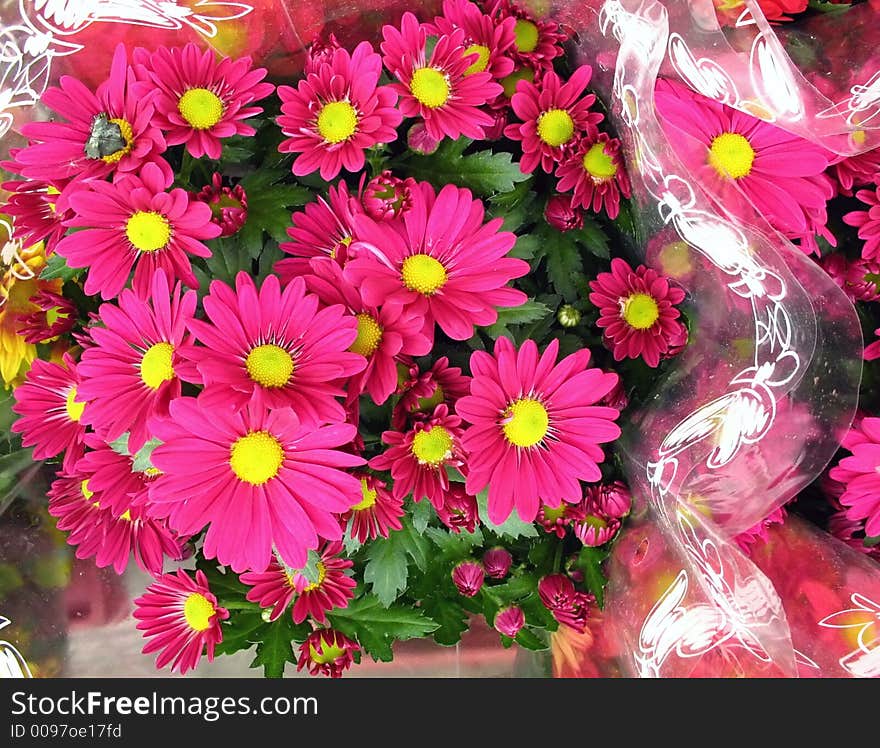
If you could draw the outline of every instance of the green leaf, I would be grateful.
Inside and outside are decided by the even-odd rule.
[[[880,544],[880,536],[868,536],[863,539],[863,545],[866,547],[871,548]]]
[[[594,255],[603,259],[607,259],[610,257],[609,244],[609,239],[607,235],[596,221],[588,217],[584,221],[584,226],[574,234],[576,240],[589,251]]]
[[[289,614],[283,614],[279,619],[266,625],[256,649],[256,656],[249,666],[253,668],[263,666],[265,678],[282,678],[286,663],[296,663],[296,657],[294,653],[293,644],[295,640],[304,641],[308,635],[308,629],[303,630],[303,626],[296,627]]]
[[[40,274],[40,279],[47,280],[61,278],[65,282],[69,281],[83,271],[79,269],[70,268],[66,263],[65,258],[53,253],[47,260],[47,263]]]
[[[246,223],[238,233],[231,238],[237,240],[250,258],[257,258],[263,248],[263,230],[277,242],[287,241],[286,229],[291,225],[291,208],[304,205],[312,199],[313,193],[308,189],[298,184],[287,184],[280,181],[288,174],[280,169],[259,169],[251,172],[240,181],[247,195],[248,213]]]
[[[532,323],[543,319],[553,311],[545,305],[532,299],[530,299],[518,307],[498,309],[498,320],[486,329],[487,333],[495,340],[502,335],[509,325]]]
[[[534,524],[525,522],[520,519],[515,509],[511,513],[509,517],[502,523],[497,525],[490,521],[488,511],[488,488],[482,491],[477,497],[477,501],[480,519],[486,527],[502,537],[518,538],[523,537],[537,537],[538,533]]]
[[[309,549],[307,559],[305,566],[301,569],[295,570],[303,575],[310,585],[319,581],[320,577],[320,572],[318,566],[321,560],[320,555],[314,550]]]
[[[464,151],[471,142],[465,138],[454,140],[445,139],[435,153],[428,155],[414,155],[409,159],[408,168],[410,175],[419,180],[430,181],[435,184],[444,184],[449,183],[468,188],[479,195],[488,196],[512,191],[515,184],[529,179],[529,175],[522,173],[517,162],[512,162],[510,153],[502,152],[494,153],[488,149],[463,156]]]
[[[333,628],[358,641],[364,649],[376,660],[389,661],[393,659],[392,643],[396,640],[403,640],[423,637],[438,629],[438,624],[419,609],[397,605],[385,607],[375,595],[361,594],[351,601],[348,607],[328,613],[328,620]]]
[[[416,532],[423,535],[429,523],[435,515],[433,508],[429,501],[424,500],[414,504],[411,513],[413,526]]]
[[[394,538],[394,542],[400,545],[413,561],[421,572],[426,572],[431,559],[432,545],[430,541],[414,527],[414,522],[405,516],[402,520],[402,529],[398,531],[393,531],[390,535]]]
[[[463,633],[468,630],[469,626],[467,613],[457,601],[439,595],[422,600],[422,609],[439,625],[433,633],[434,641],[443,646],[452,646],[459,642]]]
[[[238,234],[231,237],[218,238],[207,242],[212,252],[211,256],[205,260],[210,276],[210,280],[220,280],[234,288],[236,275],[242,270],[251,275],[251,258],[245,245]],[[204,287],[202,291],[208,291]]]
[[[144,472],[153,467],[151,460],[151,455],[154,449],[163,442],[155,438],[150,438],[133,457],[132,468],[132,472]]]
[[[367,560],[364,570],[363,578],[365,583],[370,585],[373,592],[385,607],[389,607],[406,588],[408,575],[408,565],[406,552],[400,543],[393,539],[396,533],[392,532],[387,539],[377,538],[370,543],[366,556]]]
[[[473,533],[461,532],[456,534],[448,530],[429,526],[426,530],[427,536],[437,545],[443,554],[453,559],[462,558],[468,555],[471,549],[484,543],[483,535],[478,526]]]
[[[539,259],[545,254],[545,247],[543,241],[535,234],[525,234],[517,237],[516,243],[513,249],[508,254],[508,256],[526,260]]]
[[[532,189],[534,180],[532,175],[528,175],[527,177],[514,186],[512,190],[496,194],[490,199],[491,205],[491,213],[495,216],[502,216],[506,213],[512,210],[524,202],[530,202],[530,197],[533,197]]]
[[[122,435],[108,444],[113,451],[123,455],[129,455],[128,446],[129,432],[124,432]]]
[[[553,231],[545,234],[547,248],[546,253],[546,262],[547,274],[556,291],[568,302],[576,302],[586,284],[582,259],[577,245],[573,239],[559,232]]]
[[[257,610],[236,610],[230,611],[230,618],[221,623],[223,639],[218,644],[215,650],[217,654],[231,654],[238,651],[248,649],[261,640],[261,629],[265,627],[261,612]]]
[[[604,608],[604,588],[608,581],[602,570],[602,563],[608,557],[609,551],[599,548],[584,546],[573,565],[584,573],[584,583],[587,588],[595,597],[600,610]]]
[[[545,650],[549,648],[549,643],[524,626],[516,635],[515,640],[519,645],[527,649],[535,651]]]

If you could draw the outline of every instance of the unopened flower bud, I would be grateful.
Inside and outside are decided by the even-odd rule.
[[[564,304],[559,309],[557,313],[557,318],[560,324],[564,327],[574,327],[579,324],[581,317],[580,312],[573,306],[569,304]]]

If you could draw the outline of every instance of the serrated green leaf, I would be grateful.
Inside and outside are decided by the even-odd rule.
[[[418,609],[396,605],[385,607],[375,595],[363,594],[354,598],[346,609],[338,609],[328,614],[328,620],[333,628],[358,641],[364,649],[368,653],[376,660],[389,661],[393,659],[392,643],[396,640],[403,640],[422,637],[438,629],[438,624]]]
[[[151,460],[151,455],[154,449],[163,442],[155,438],[150,438],[134,456],[132,463],[132,472],[144,472],[153,467]]]
[[[552,313],[551,309],[543,304],[531,299],[519,306],[511,308],[502,308],[497,310],[498,316],[497,322],[486,328],[487,333],[495,340],[507,330],[509,325],[529,324],[543,319]]]
[[[511,513],[509,517],[502,523],[497,525],[490,521],[488,510],[488,488],[482,491],[476,498],[481,522],[489,529],[501,537],[517,538],[524,537],[537,537],[538,533],[534,524],[525,522],[520,519],[515,509]]]
[[[526,260],[531,260],[539,258],[544,255],[544,244],[536,234],[525,234],[517,237],[516,243],[508,256]]]
[[[547,274],[556,291],[568,302],[575,302],[586,284],[582,259],[577,245],[573,238],[558,232],[546,232],[545,237],[547,246],[545,255]]]
[[[307,559],[305,566],[301,569],[296,570],[305,577],[309,584],[313,584],[319,581],[320,577],[320,573],[318,565],[321,561],[320,555],[314,550],[310,549],[308,552]]]
[[[433,638],[436,643],[445,646],[452,646],[459,642],[463,633],[469,629],[468,615],[458,602],[442,596],[435,596],[422,601],[422,607],[425,611],[436,623],[438,627],[433,633]]]
[[[497,216],[502,216],[522,203],[529,201],[529,197],[533,197],[532,187],[534,179],[532,175],[528,175],[526,178],[515,185],[512,190],[496,194],[490,198],[492,215]]]
[[[484,539],[481,531],[478,526],[473,533],[462,532],[454,533],[448,530],[432,527],[428,527],[425,532],[428,537],[437,545],[443,554],[451,558],[463,558],[469,554],[472,547],[483,545]]]
[[[398,531],[393,531],[390,535],[394,537],[394,542],[399,544],[422,572],[427,570],[431,557],[432,545],[429,540],[416,530],[412,521],[405,516],[402,520],[402,529]]]
[[[256,259],[264,247],[263,236],[264,231],[277,242],[287,241],[286,229],[291,225],[291,208],[306,205],[313,197],[313,193],[303,185],[282,183],[286,173],[280,169],[262,169],[251,172],[240,181],[247,195],[248,209],[247,220],[241,230],[231,238],[237,240],[250,258]]]
[[[604,608],[604,588],[608,581],[602,570],[602,564],[608,556],[609,552],[600,548],[584,546],[581,550],[574,564],[575,568],[581,570],[584,575],[584,583],[588,590],[593,594],[600,609]]]
[[[209,240],[207,244],[212,252],[211,257],[206,258],[205,262],[209,272],[211,280],[219,280],[234,287],[236,275],[242,270],[251,275],[251,258],[245,246],[240,240],[239,235]]]
[[[238,651],[248,649],[261,640],[261,629],[266,625],[262,618],[261,612],[257,610],[231,610],[229,619],[221,623],[221,627],[223,638],[218,644],[215,650],[217,654],[231,654]]]
[[[76,277],[83,270],[71,268],[66,264],[65,258],[53,253],[47,260],[46,266],[43,269],[39,277],[44,280],[49,280],[59,278],[66,282]]]
[[[515,184],[529,179],[529,175],[522,173],[517,162],[512,162],[510,153],[485,150],[463,156],[463,152],[470,143],[467,139],[460,138],[454,141],[446,139],[432,155],[414,155],[407,164],[410,175],[420,180],[430,181],[435,184],[444,184],[449,183],[468,188],[479,195],[488,196],[512,191]]]
[[[128,446],[129,432],[125,432],[107,445],[116,453],[124,455],[129,455]]]
[[[393,539],[393,531],[388,538],[377,538],[370,543],[366,555],[367,560],[364,570],[364,582],[370,586],[373,592],[385,607],[389,607],[406,588],[408,575],[408,565],[406,553],[401,545]]]
[[[435,515],[433,507],[429,501],[424,500],[414,504],[411,513],[413,526],[417,533],[423,534],[429,523]]]
[[[549,643],[537,635],[532,631],[524,627],[516,635],[515,640],[519,645],[527,649],[535,651],[545,650],[549,648]]]
[[[297,633],[297,628],[294,624],[290,615],[283,615],[278,619],[271,623],[266,624],[256,648],[256,655],[249,667],[254,668],[262,666],[264,670],[264,678],[282,678],[286,663],[296,663],[296,658],[293,647],[293,643],[299,633],[299,640],[303,642],[308,635],[308,631],[303,632],[302,627]]]
[[[574,232],[574,236],[577,241],[595,256],[605,259],[610,258],[609,239],[607,235],[596,221],[590,218],[585,218],[583,228]]]

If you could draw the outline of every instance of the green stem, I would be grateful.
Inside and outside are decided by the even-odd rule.
[[[561,570],[561,564],[563,548],[563,540],[558,540],[556,547],[554,556],[554,560],[552,568],[557,571]]]
[[[190,154],[188,150],[184,149],[180,174],[179,181],[184,188],[191,188],[190,179],[192,171],[196,162],[194,158]]]
[[[246,601],[237,600],[229,601],[219,599],[218,602],[219,606],[231,610],[259,610],[260,608],[259,604]]]

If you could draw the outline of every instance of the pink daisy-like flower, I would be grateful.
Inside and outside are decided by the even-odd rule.
[[[508,125],[503,132],[510,139],[522,142],[521,172],[530,173],[540,166],[546,173],[552,173],[558,164],[583,137],[593,141],[598,135],[597,125],[604,119],[603,115],[590,109],[596,98],[593,94],[583,95],[592,75],[592,68],[588,65],[580,65],[564,84],[555,72],[549,72],[543,77],[539,86],[527,81],[520,82],[511,100],[513,111],[524,122]]]
[[[875,148],[861,154],[841,159],[829,168],[839,185],[841,194],[850,196],[854,187],[866,186],[873,182],[878,181],[877,177],[880,173],[880,148]]]
[[[774,524],[783,524],[787,515],[783,506],[778,507],[752,527],[740,533],[734,537],[734,541],[737,545],[744,553],[749,554],[753,545],[759,542],[765,542],[769,539],[768,528]]]
[[[851,260],[841,253],[833,252],[823,257],[819,262],[821,266],[852,301],[880,301],[880,263],[860,259]]]
[[[673,306],[684,300],[685,292],[652,269],[639,265],[634,271],[623,259],[614,258],[611,263],[611,272],[601,273],[590,284],[591,292],[588,299],[600,310],[597,325],[605,330],[605,343],[612,350],[615,361],[642,357],[646,364],[653,368],[658,367],[661,356],[668,352],[671,342],[681,337],[683,325],[679,320],[679,310]]]
[[[416,185],[415,179],[409,177],[404,179],[394,176],[390,170],[384,170],[381,174],[368,181],[360,196],[365,213],[373,219],[379,221],[396,219],[412,207],[412,192]]]
[[[556,173],[559,178],[557,189],[563,192],[572,191],[572,207],[580,207],[597,213],[604,208],[609,218],[614,219],[619,214],[621,194],[625,199],[631,196],[631,185],[623,164],[620,140],[610,138],[606,133],[600,133],[593,139],[584,139],[576,149],[558,165]]]
[[[208,526],[203,548],[205,558],[214,558],[238,572],[246,570],[263,571],[268,567],[274,549],[287,566],[304,568],[309,550],[318,548],[319,539],[340,540],[343,534],[336,515],[344,513],[361,500],[360,481],[343,470],[365,464],[363,458],[336,449],[352,440],[357,429],[347,423],[306,429],[291,408],[266,409],[251,403],[237,413],[224,406],[208,407],[200,400],[183,396],[171,402],[169,419],[155,419],[154,431],[162,443],[153,450],[150,461],[163,473],[150,486],[151,514],[167,518],[172,529],[189,536]],[[237,521],[228,522],[232,510]]]
[[[455,566],[451,574],[453,582],[461,595],[468,597],[473,597],[479,592],[483,585],[485,576],[483,568],[479,563],[473,562],[461,562]]]
[[[72,471],[74,465],[84,452],[85,427],[81,421],[87,404],[77,396],[80,379],[76,365],[68,353],[63,355],[63,365],[35,359],[26,375],[25,381],[14,390],[15,402],[11,409],[20,416],[11,426],[11,432],[22,434],[22,446],[34,448],[33,456],[35,460],[49,459],[63,453],[63,470]]]
[[[128,450],[134,454],[150,437],[147,421],[154,415],[166,416],[169,402],[181,393],[180,375],[187,365],[178,350],[192,339],[186,332],[186,324],[194,315],[197,302],[195,290],[183,293],[179,283],[171,292],[164,272],[156,271],[153,277],[150,298],[146,299],[127,289],[122,291],[118,299],[118,306],[108,303],[101,305],[99,312],[103,326],[91,328],[90,333],[94,344],[83,352],[78,368],[81,379],[78,396],[89,404],[83,422],[92,426],[108,442],[115,440],[129,431]],[[184,378],[192,381],[198,379],[191,370]]]
[[[500,633],[510,638],[515,638],[525,624],[525,619],[523,610],[518,606],[507,606],[497,612],[493,624],[494,628]]]
[[[465,75],[482,72],[489,72],[494,79],[504,78],[513,71],[514,61],[509,55],[515,43],[514,27],[516,22],[511,16],[500,21],[482,12],[476,4],[467,0],[443,0],[442,15],[435,17],[434,21],[426,24],[427,33],[434,35],[451,35],[457,28],[464,31],[465,56],[477,54],[477,58],[465,71]]]
[[[273,268],[285,284],[295,277],[311,272],[309,260],[313,258],[329,258],[344,266],[348,257],[348,249],[355,237],[354,218],[361,211],[356,198],[350,196],[345,181],[340,181],[337,186],[328,188],[329,201],[321,197],[306,206],[302,211],[293,214],[293,226],[286,230],[292,241],[280,243],[280,249],[294,257],[278,261]]]
[[[473,533],[479,523],[478,506],[475,496],[468,494],[461,483],[453,482],[443,496],[443,503],[436,510],[439,520],[453,533],[457,534],[463,531],[467,533]]]
[[[845,488],[839,499],[840,504],[846,507],[846,514],[849,519],[866,520],[865,531],[868,536],[880,536],[880,453],[880,418],[864,417],[849,433],[857,432],[842,445],[853,454],[840,460],[837,466],[828,471],[831,478],[844,484]]]
[[[134,601],[135,606],[134,617],[138,620],[137,629],[143,631],[144,638],[150,639],[141,652],[148,654],[159,651],[156,664],[158,670],[171,662],[171,670],[183,674],[197,666],[202,656],[206,654],[208,661],[213,661],[215,646],[223,640],[221,621],[229,618],[229,611],[219,605],[216,596],[210,591],[205,573],[196,570],[194,580],[183,568],[174,572],[163,575],[146,589],[145,593]]]
[[[439,141],[445,136],[456,139],[462,136],[477,139],[484,138],[484,128],[492,124],[493,118],[479,108],[502,93],[502,87],[494,81],[491,72],[468,72],[480,59],[479,51],[465,55],[467,45],[464,29],[456,29],[450,34],[438,37],[429,59],[426,51],[428,30],[410,11],[402,16],[400,29],[387,24],[383,28],[381,49],[386,67],[399,80],[391,86],[400,95],[399,108],[404,117],[421,117],[428,135]]]
[[[220,235],[220,228],[211,221],[211,209],[200,201],[191,201],[186,191],[180,188],[165,192],[171,182],[154,163],[144,165],[139,175],[129,174],[119,177],[115,182],[91,181],[70,194],[70,204],[77,215],[65,223],[69,226],[86,227],[67,236],[59,242],[55,250],[73,268],[90,268],[83,288],[88,295],[100,294],[106,300],[117,296],[126,284],[130,273],[134,267],[132,286],[141,296],[147,296],[155,270],[159,269],[192,288],[198,288],[198,281],[192,271],[189,256],[211,257],[211,250],[200,241]]]
[[[147,518],[142,508],[132,507],[117,517],[109,509],[101,506],[101,494],[90,489],[88,480],[78,476],[61,475],[52,485],[49,491],[48,513],[58,519],[57,529],[70,533],[67,539],[69,544],[76,547],[75,557],[82,559],[93,558],[100,569],[111,565],[120,576],[127,567],[132,555],[140,568],[154,576],[162,575],[165,556],[175,561],[184,557],[181,543],[163,522]]]
[[[858,237],[864,241],[861,254],[865,260],[880,261],[880,180],[876,185],[868,189],[864,189],[856,191],[856,197],[867,206],[867,210],[861,211],[852,211],[844,215],[843,219],[846,224],[859,228]]]
[[[563,502],[556,506],[541,505],[536,516],[536,522],[549,534],[554,534],[561,539],[565,537],[568,527],[584,516],[583,502],[573,503]]]
[[[494,579],[503,579],[509,572],[512,562],[512,556],[508,550],[502,547],[495,547],[486,551],[482,558],[482,564],[487,576]]]
[[[367,474],[356,475],[361,481],[362,500],[340,518],[343,525],[348,525],[348,534],[362,544],[378,537],[387,538],[391,530],[399,530],[403,527],[399,519],[405,515],[402,498],[395,498],[387,488],[387,484],[375,476]]]
[[[312,632],[306,640],[300,647],[297,662],[297,671],[306,667],[311,675],[321,674],[334,678],[339,678],[345,670],[349,669],[354,661],[354,655],[360,652],[360,647],[354,640],[350,639],[340,632],[330,629],[319,629]]]
[[[385,452],[371,459],[368,466],[375,470],[390,470],[393,480],[393,495],[397,498],[404,498],[411,493],[415,502],[427,497],[435,508],[443,506],[445,493],[451,488],[446,466],[458,469],[464,465],[465,459],[461,446],[461,417],[450,415],[446,405],[437,405],[431,419],[424,423],[417,423],[413,429],[405,433],[394,431],[383,431],[382,441],[390,447]]]
[[[312,583],[301,571],[286,568],[274,558],[265,572],[248,572],[240,576],[242,583],[251,587],[247,594],[247,600],[259,603],[262,608],[272,607],[270,621],[276,620],[293,600],[292,616],[295,623],[301,623],[309,616],[319,623],[327,624],[326,613],[336,608],[345,608],[352,597],[356,581],[344,572],[354,564],[351,560],[337,557],[343,548],[339,541],[327,544],[321,555],[321,560],[316,563],[318,579]]]
[[[614,482],[588,486],[585,490],[585,500],[591,510],[599,514],[610,518],[621,519],[629,513],[631,506],[631,495],[627,486],[619,480]]]
[[[397,430],[403,430],[411,417],[419,420],[431,414],[438,404],[446,404],[452,412],[458,399],[468,394],[470,377],[463,374],[460,367],[449,366],[448,357],[444,356],[435,361],[429,370],[421,372],[416,364],[411,364],[407,372],[407,377],[399,387],[400,398],[392,413],[392,427]]]
[[[398,355],[421,356],[430,352],[433,343],[424,333],[424,318],[410,309],[403,308],[397,303],[389,301],[377,307],[364,301],[361,289],[344,280],[342,268],[336,263],[312,260],[312,275],[303,276],[308,290],[317,295],[324,305],[341,305],[357,319],[357,335],[349,350],[364,357],[367,361],[366,368],[349,382],[348,391],[349,398],[367,391],[375,404],[381,405],[392,395],[397,387],[398,374],[395,359]]]
[[[61,335],[71,330],[77,322],[77,310],[75,305],[68,299],[54,292],[43,289],[29,299],[30,303],[38,307],[38,311],[20,315],[18,333],[29,343],[33,344],[55,340]]]
[[[427,130],[423,121],[417,121],[411,126],[407,132],[407,147],[414,152],[421,155],[430,155],[436,151],[442,139],[435,138]]]
[[[319,308],[319,297],[307,292],[303,279],[296,278],[282,290],[277,276],[269,275],[258,290],[251,275],[243,271],[237,274],[235,290],[220,281],[213,281],[202,303],[209,321],[191,319],[186,323],[204,347],[188,346],[181,354],[195,363],[208,390],[202,397],[206,407],[242,406],[252,398],[269,408],[293,407],[304,425],[345,421],[346,413],[336,398],[345,395],[338,382],[363,370],[367,362],[362,355],[350,351],[358,336],[358,321],[340,305]]]
[[[114,172],[131,172],[152,161],[171,180],[171,169],[160,155],[167,148],[162,134],[153,122],[154,110],[154,95],[139,95],[131,89],[135,79],[127,63],[125,46],[120,43],[115,50],[111,65],[110,77],[93,92],[73,76],[61,76],[59,87],[48,88],[42,95],[41,102],[68,121],[62,122],[55,120],[26,123],[21,132],[32,143],[16,153],[15,158],[20,165],[22,176],[52,183],[73,178],[84,180],[101,179]],[[61,210],[67,209],[62,198]]]
[[[575,536],[580,540],[583,545],[591,547],[598,547],[610,541],[618,532],[621,526],[620,520],[602,515],[598,513],[588,513],[582,518],[576,521],[573,526]]]
[[[331,63],[336,50],[340,49],[341,47],[335,34],[331,33],[325,36],[322,32],[315,39],[306,49],[306,56],[303,68],[304,75],[308,75],[317,72],[321,65]]]
[[[505,285],[529,272],[529,264],[523,260],[507,257],[516,240],[515,234],[499,230],[503,220],[499,217],[483,223],[485,211],[482,202],[474,199],[469,190],[446,184],[436,196],[429,183],[420,183],[420,189],[414,194],[413,207],[403,215],[403,230],[372,220],[365,215],[355,216],[357,239],[350,248],[358,254],[345,265],[345,277],[349,282],[360,287],[363,300],[377,306],[389,302],[399,303],[409,311],[425,317],[427,328],[435,321],[448,336],[456,340],[466,340],[473,335],[475,325],[490,325],[497,321],[497,307],[517,307],[528,299],[523,292]]]
[[[699,95],[683,85],[663,79],[658,81],[655,92],[655,102],[660,121],[666,130],[671,145],[676,148],[687,166],[703,179],[728,211],[751,221],[754,211],[749,202],[777,229],[793,237],[811,234],[826,223],[826,203],[836,192],[832,182],[825,172],[833,155],[818,145],[745,113]],[[681,131],[692,137],[686,139],[676,136]]]
[[[558,622],[580,632],[586,629],[589,605],[593,599],[591,595],[576,590],[573,581],[564,574],[558,573],[543,577],[538,583],[538,592],[542,603],[553,615]]]
[[[278,90],[282,114],[276,119],[286,138],[279,146],[279,152],[300,154],[293,163],[293,174],[303,176],[318,170],[322,179],[329,180],[335,178],[343,168],[353,173],[361,172],[365,163],[364,151],[378,143],[389,143],[397,138],[396,128],[402,121],[401,111],[396,110],[397,94],[393,86],[377,86],[382,70],[382,60],[368,41],[359,43],[351,54],[344,48],[334,49],[330,61],[316,66],[316,70],[300,81],[296,89],[281,85]]]
[[[251,69],[251,57],[217,59],[215,51],[191,42],[182,47],[160,47],[154,51],[138,47],[133,54],[133,66],[141,82],[137,87],[144,95],[156,90],[154,123],[165,132],[167,145],[184,144],[194,158],[206,157],[219,160],[222,152],[221,140],[236,135],[251,136],[256,130],[242,121],[263,112],[262,107],[250,105],[274,92],[274,85],[262,81],[268,71],[264,68]]]
[[[864,360],[868,361],[875,360],[880,357],[880,328],[878,328],[873,332],[878,339],[865,346],[863,353]]]
[[[617,439],[621,430],[614,421],[619,416],[616,409],[595,405],[617,382],[617,376],[589,366],[590,350],[582,349],[557,362],[559,343],[555,338],[541,355],[534,341],[527,339],[517,351],[509,339],[500,336],[495,342],[494,355],[478,350],[471,355],[470,364],[473,375],[469,396],[459,399],[456,411],[471,424],[461,440],[468,456],[466,489],[475,495],[488,486],[488,518],[495,524],[505,522],[515,505],[519,516],[525,522],[534,522],[543,496],[545,503],[580,502],[582,495],[579,480],[596,481],[602,477],[598,464],[605,458],[599,444]]]
[[[110,510],[114,517],[119,517],[134,506],[143,506],[147,497],[144,492],[147,477],[144,473],[134,470],[133,456],[116,450],[95,434],[90,433],[85,436],[86,445],[90,448],[83,457],[76,462],[75,472],[88,482],[88,486],[93,493],[100,495],[101,507]]]
[[[240,183],[232,187],[222,185],[222,176],[215,172],[212,176],[212,184],[204,186],[198,193],[190,193],[190,199],[208,204],[212,213],[212,222],[219,226],[221,231],[220,236],[225,237],[235,234],[243,227],[246,222],[248,214],[248,206],[246,192]]]
[[[486,13],[497,19],[496,23],[511,17],[515,19],[514,32],[514,45],[511,51],[515,61],[522,65],[548,70],[552,69],[553,59],[563,54],[562,44],[568,36],[557,22],[540,19],[525,8],[516,4],[510,0],[490,0],[486,5]]]
[[[29,247],[41,241],[45,243],[45,251],[47,256],[53,253],[55,247],[67,230],[62,222],[73,215],[68,211],[58,211],[57,206],[58,196],[66,182],[49,182],[40,180],[4,181],[1,188],[10,193],[0,211],[13,219],[14,236],[21,241],[23,247]],[[19,164],[12,162],[0,164],[2,168],[11,171],[22,168]]]

